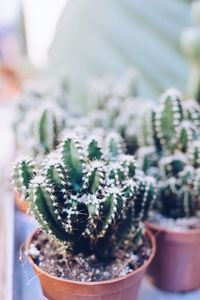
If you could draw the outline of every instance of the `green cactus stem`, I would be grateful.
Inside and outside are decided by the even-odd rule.
[[[179,92],[175,90],[171,89],[162,95],[160,105],[157,110],[154,111],[152,115],[153,138],[154,138],[155,145],[158,151],[162,150],[166,150],[170,153],[173,153],[176,146],[176,135],[180,124],[183,120],[183,109],[181,101],[181,96]]]

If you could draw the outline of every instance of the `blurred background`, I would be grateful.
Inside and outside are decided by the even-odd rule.
[[[11,84],[4,93],[13,93],[20,85],[21,81],[30,79],[35,76],[60,75],[65,75],[69,77],[69,83],[73,101],[83,104],[86,100],[86,91],[88,83],[93,77],[109,72],[120,75],[126,67],[136,66],[141,74],[140,89],[142,94],[154,97],[171,85],[184,89],[187,77],[187,64],[180,49],[180,35],[183,29],[192,23],[190,12],[190,0],[170,0],[166,1],[156,0],[72,0],[0,0],[0,46],[1,86],[6,83],[3,79],[8,79]],[[1,101],[5,97],[1,95]]]
[[[6,204],[2,201],[6,183],[10,186],[9,179],[10,170],[7,163],[12,161],[14,156],[14,139],[13,135],[14,103],[17,102],[24,85],[37,79],[66,78],[69,86],[69,93],[70,105],[85,113],[92,105],[92,99],[88,95],[88,87],[93,79],[108,73],[121,76],[127,68],[133,67],[138,75],[139,95],[156,100],[165,89],[172,86],[185,91],[188,75],[189,63],[181,51],[180,42],[180,37],[183,30],[194,23],[191,13],[191,1],[187,0],[108,0],[0,0],[0,139],[0,169],[0,189],[1,193],[0,206]],[[15,235],[17,240],[15,257],[9,265],[8,272],[12,269],[12,262],[15,266],[15,275],[14,286],[17,295],[14,299],[36,299],[40,292],[37,282],[33,281],[31,286],[33,293],[30,292],[30,284],[27,270],[22,272],[18,257],[18,247],[27,234],[27,216],[18,214],[13,217],[11,208],[1,209],[0,221],[4,217],[9,225],[1,236]],[[156,293],[150,285],[143,291],[140,299],[167,299]],[[189,295],[187,299],[199,299],[199,294]],[[0,281],[0,299],[9,299],[7,295],[1,296],[1,279]],[[8,290],[14,284],[8,280]],[[12,232],[12,221],[15,225],[15,233]],[[186,299],[181,296],[169,299]],[[8,201],[6,205],[13,205]],[[10,250],[9,257],[13,257]],[[29,284],[29,289],[24,288]]]
[[[184,91],[187,81],[189,64],[181,50],[180,43],[180,38],[182,30],[194,23],[191,14],[191,0],[171,0],[165,1],[157,0],[58,0],[0,0],[0,104],[3,117],[6,109],[9,118],[1,118],[0,122],[1,128],[6,128],[12,121],[10,103],[18,99],[22,88],[27,82],[40,78],[50,78],[54,77],[67,78],[70,102],[76,110],[85,112],[92,106],[91,97],[88,97],[88,88],[92,79],[110,72],[115,76],[121,76],[126,69],[131,67],[137,70],[138,78],[139,94],[154,100],[168,87],[174,86]],[[6,130],[1,130],[0,141],[10,141]],[[2,158],[9,156],[9,151],[3,151],[0,155],[1,161],[0,165],[6,160]]]

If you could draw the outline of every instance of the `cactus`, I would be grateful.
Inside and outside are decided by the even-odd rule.
[[[190,152],[185,153],[177,151],[176,154],[171,155],[167,156],[163,156],[158,162],[159,175],[158,182],[158,196],[156,202],[156,206],[160,213],[165,216],[171,218],[183,218],[195,216],[199,208],[199,195],[197,192],[200,186],[199,176],[198,178],[196,174],[199,174],[199,141],[194,141],[191,148],[190,144]]]
[[[196,140],[198,141],[195,141],[191,144],[187,154],[188,156],[189,161],[191,165],[195,168],[199,168],[200,166],[200,140]]]
[[[64,117],[61,110],[60,110],[56,107],[51,106],[50,108],[48,107],[41,108],[41,110],[36,116],[31,125],[32,133],[35,145],[33,143],[33,151],[37,154],[39,153],[46,154],[55,149],[55,148],[58,144],[59,140],[59,134],[64,127],[65,122]]]
[[[58,144],[60,132],[64,127],[69,115],[69,111],[67,108],[67,102],[68,94],[64,82],[60,82],[50,81],[45,82],[41,80],[30,86],[24,88],[21,96],[16,106],[16,115],[13,127],[15,133],[16,145],[18,150],[26,152],[31,151],[33,155],[43,155],[49,153]]]
[[[183,109],[181,101],[181,96],[179,92],[175,90],[171,89],[163,94],[161,98],[160,105],[152,114],[152,119],[153,137],[155,145],[158,151],[165,150],[172,154],[176,146],[177,141],[176,137],[179,126],[183,120]]]
[[[21,194],[24,199],[26,199],[28,196],[28,192],[30,181],[32,180],[36,173],[36,165],[34,161],[28,158],[19,158],[16,162],[14,167],[13,170],[13,174],[12,179],[13,177],[13,183],[15,183],[16,191]]]
[[[160,158],[157,153],[154,146],[149,146],[145,147],[141,147],[137,152],[137,163],[139,168],[144,171],[145,174],[150,175],[156,178],[158,177],[158,167],[157,165],[158,161]]]
[[[143,241],[142,228],[142,223],[146,218],[155,198],[155,184],[154,180],[139,173],[136,168],[134,157],[124,154],[118,136],[113,134],[109,135],[102,142],[93,136],[81,139],[80,136],[69,134],[61,144],[56,152],[48,157],[30,174],[24,178],[23,165],[30,166],[30,160],[23,160],[23,164],[18,162],[14,166],[13,179],[16,189],[20,191],[24,189],[25,185],[26,198],[30,204],[31,210],[38,221],[43,230],[47,232],[52,238],[62,241],[65,245],[69,245],[73,252],[93,253],[103,259],[110,255],[131,235],[131,243],[135,242],[135,246]]]
[[[194,193],[194,187],[195,171],[193,167],[187,165],[182,171],[176,173],[176,177],[172,176],[167,178],[163,177],[160,181],[158,187],[158,196],[157,203],[159,210],[164,216],[176,219],[177,218],[190,217],[196,215],[197,210],[199,205],[199,201],[198,197]],[[173,159],[174,158],[170,158],[172,163]]]
[[[25,118],[18,128],[18,133],[21,146],[21,150],[25,152],[31,151],[34,156],[41,155],[46,155],[51,151],[55,149],[59,142],[60,137],[59,136],[61,132],[65,125],[65,114],[60,108],[55,105],[46,104],[42,106],[36,111],[30,110],[27,114]]]
[[[150,135],[149,140],[153,141],[152,146],[144,147],[139,149],[136,156],[139,165],[147,175],[152,175],[157,179],[158,185],[158,190],[156,204],[156,209],[162,214],[167,217],[176,218],[190,217],[196,215],[199,208],[199,197],[196,192],[200,182],[198,177],[200,165],[200,108],[198,104],[191,100],[184,101],[179,91],[169,89],[164,93],[158,106],[151,112],[151,121],[149,125],[151,129],[145,132]]]
[[[140,130],[142,138],[146,141],[145,146],[154,146],[159,156],[175,153],[178,149],[186,154],[191,143],[199,138],[200,120],[200,108],[198,104],[192,101],[183,101],[183,99],[180,92],[174,89],[168,89],[161,97],[160,102],[158,106],[152,110],[150,119],[149,111],[144,115]],[[148,119],[148,127],[146,123]]]

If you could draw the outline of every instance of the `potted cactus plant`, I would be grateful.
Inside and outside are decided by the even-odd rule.
[[[74,134],[68,134],[58,149],[39,164],[27,159],[22,159],[14,165],[13,178],[16,189],[22,193],[29,203],[32,212],[39,224],[41,229],[34,233],[27,242],[26,247],[28,256],[34,270],[38,276],[45,296],[49,299],[124,299],[131,300],[136,299],[139,286],[144,273],[155,253],[155,243],[150,232],[145,230],[143,223],[155,198],[155,181],[136,170],[134,157],[123,154],[123,150],[119,135],[109,134],[102,142],[98,137],[90,136],[81,137]]]
[[[149,269],[149,273],[155,285],[163,289],[174,292],[181,291],[186,291],[200,288],[200,259],[199,255],[200,247],[200,180],[200,129],[199,125],[200,115],[200,110],[198,104],[192,101],[183,100],[181,94],[175,90],[169,90],[161,97],[161,101],[157,108],[152,112],[151,125],[152,140],[154,141],[154,145],[141,149],[138,153],[138,158],[141,163],[146,169],[147,174],[153,174],[157,179],[158,192],[154,211],[151,215],[147,224],[148,228],[152,230],[156,237],[157,243],[157,253]]]

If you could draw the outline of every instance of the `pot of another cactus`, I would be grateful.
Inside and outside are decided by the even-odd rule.
[[[23,190],[25,196],[30,205],[30,209],[36,218],[41,229],[33,234],[27,242],[26,251],[33,268],[40,280],[43,292],[46,297],[53,300],[72,299],[89,299],[93,300],[100,299],[110,300],[115,299],[123,299],[132,300],[137,298],[138,290],[143,276],[155,253],[155,240],[153,236],[144,226],[144,222],[155,198],[155,180],[136,170],[134,157],[123,154],[123,148],[118,135],[110,134],[101,141],[99,138],[88,136],[82,138],[70,134],[66,137],[56,152],[39,164],[23,160],[29,170],[20,182],[17,176],[13,177],[16,189]],[[21,174],[19,161],[13,169]]]
[[[197,103],[188,100],[183,101],[180,93],[175,90],[169,90],[162,96],[160,104],[152,113],[151,129],[155,152],[154,155],[158,158],[152,160],[153,155],[149,156],[149,151],[139,151],[143,155],[139,160],[145,162],[146,170],[148,174],[154,173],[157,178],[158,193],[155,203],[155,209],[152,213],[148,221],[147,226],[152,232],[156,238],[157,244],[157,252],[155,257],[152,262],[148,272],[153,283],[160,288],[172,292],[179,292],[188,291],[200,288],[200,213],[199,215],[200,204],[200,109]]]
[[[200,229],[193,229],[177,231],[168,229],[165,227],[159,226],[148,222],[147,226],[152,232],[156,238],[157,248],[157,252],[148,270],[148,274],[152,283],[161,289],[172,292],[181,292],[194,290],[200,288],[200,261],[199,257],[200,245]]]

